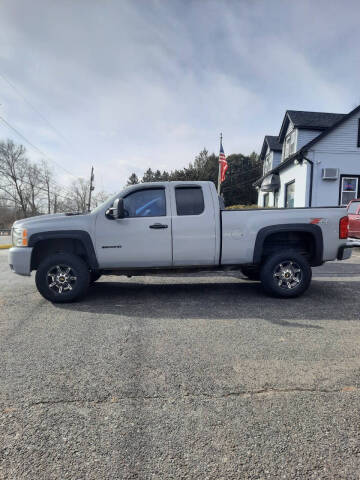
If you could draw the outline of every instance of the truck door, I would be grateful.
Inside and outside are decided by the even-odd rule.
[[[216,251],[215,220],[215,216],[214,207],[209,186],[207,185],[193,185],[179,184],[171,186],[172,211],[173,215],[172,220],[173,246],[173,266],[179,266],[214,265],[216,261],[215,256]]]
[[[101,268],[151,267],[172,266],[171,219],[169,193],[163,186],[138,188],[124,197],[124,209],[126,213],[126,217],[122,219],[108,219],[103,213],[98,219],[96,225],[96,247],[99,264]]]

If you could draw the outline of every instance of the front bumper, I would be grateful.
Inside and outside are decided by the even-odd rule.
[[[31,270],[31,258],[33,247],[13,247],[9,249],[8,257],[9,265],[12,271],[17,274],[26,276],[30,276]]]
[[[354,239],[349,238],[346,244],[341,246],[338,251],[337,259],[340,260],[345,260],[350,258],[352,254],[352,248],[360,248],[360,240]]]

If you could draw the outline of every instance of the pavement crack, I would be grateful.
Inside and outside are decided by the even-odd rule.
[[[254,390],[249,390],[231,391],[218,395],[204,392],[198,393],[194,393],[186,392],[182,394],[173,396],[159,395],[142,395],[138,394],[117,396],[110,394],[103,397],[91,399],[79,399],[81,398],[66,399],[41,400],[27,404],[28,408],[43,406],[63,405],[82,404],[98,405],[103,404],[114,404],[129,400],[135,400],[139,401],[148,400],[153,400],[174,401],[191,398],[196,399],[212,399],[243,398],[260,397],[275,394],[317,393],[328,393],[326,394],[352,392],[360,390],[355,386],[345,386],[341,388],[326,388],[306,387],[272,388],[265,388]]]

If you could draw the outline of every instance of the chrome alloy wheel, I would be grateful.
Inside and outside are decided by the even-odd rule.
[[[298,286],[302,279],[302,272],[300,266],[296,262],[290,261],[285,261],[280,263],[275,267],[273,277],[278,282],[278,286],[284,289],[292,289]]]
[[[73,270],[70,266],[66,265],[56,265],[49,270],[47,274],[47,280],[49,289],[59,294],[63,294],[64,292],[72,290],[77,280],[77,276],[75,275]]]

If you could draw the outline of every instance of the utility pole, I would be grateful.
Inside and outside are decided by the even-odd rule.
[[[94,168],[92,165],[90,179],[89,196],[88,204],[87,207],[89,213],[91,209],[91,199],[92,191],[96,188],[93,186],[94,176]]]
[[[217,191],[218,195],[220,195],[221,185],[221,167],[220,158],[220,154],[219,154],[218,171],[218,180]],[[222,141],[222,133],[220,133],[220,147],[221,149]]]

